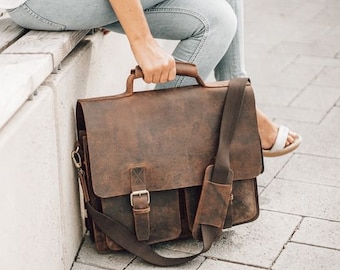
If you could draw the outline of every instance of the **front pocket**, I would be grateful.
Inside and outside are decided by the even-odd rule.
[[[178,190],[167,190],[169,191],[150,192],[150,211],[149,215],[150,225],[150,238],[146,242],[150,244],[172,240],[178,238],[181,233],[181,222],[179,198]],[[131,205],[130,204],[130,195],[127,195],[110,198],[102,199],[102,209],[104,214],[113,218],[132,231],[135,232],[134,223],[134,219]],[[116,243],[107,237],[106,241],[109,248],[113,250],[117,250],[121,249]]]

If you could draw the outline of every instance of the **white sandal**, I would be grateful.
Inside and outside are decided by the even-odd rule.
[[[294,142],[286,146],[285,146],[289,132],[289,128],[288,128],[284,126],[280,126],[278,130],[277,136],[273,145],[271,149],[263,149],[263,156],[266,157],[275,157],[284,155],[289,153],[295,150],[301,143],[302,139],[300,135],[297,135],[297,138],[295,138]]]

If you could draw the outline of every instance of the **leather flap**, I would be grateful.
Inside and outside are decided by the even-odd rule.
[[[219,129],[225,96],[228,87],[222,86],[219,82],[218,87],[206,88],[199,86],[193,86],[155,91],[136,92],[131,96],[125,97],[121,95],[103,98],[79,100],[77,106],[77,118],[78,130],[86,130],[87,135],[91,174],[93,189],[96,195],[103,198],[131,194],[130,177],[132,168],[143,168],[146,181],[145,186],[148,191],[168,190],[201,185],[203,180],[205,168],[209,165],[214,163],[214,158],[217,148]],[[243,110],[233,139],[230,160],[235,179],[247,179],[255,177],[261,173],[263,169],[261,145],[258,134],[254,98],[250,84],[246,90]]]

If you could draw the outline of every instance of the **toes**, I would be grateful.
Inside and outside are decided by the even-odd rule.
[[[297,137],[299,136],[295,133],[290,131],[287,137],[286,146],[290,145],[290,144],[294,143],[295,139],[299,138]]]

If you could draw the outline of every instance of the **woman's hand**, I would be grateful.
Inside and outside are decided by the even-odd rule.
[[[152,35],[146,20],[140,0],[109,0],[129,41],[134,56],[144,75],[144,81],[147,83],[164,83],[174,79],[176,75],[176,67],[174,58],[160,47]]]
[[[160,47],[154,38],[150,38],[142,41],[132,42],[130,43],[132,51],[138,64],[143,72],[144,78],[143,78],[146,83],[164,83],[175,79],[176,75],[176,66],[174,58]]]

